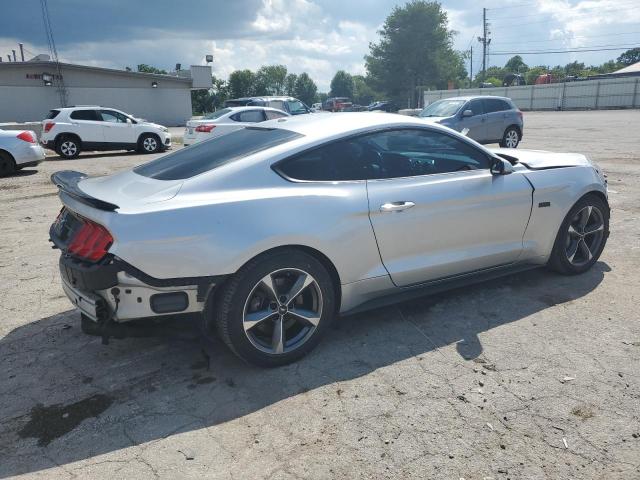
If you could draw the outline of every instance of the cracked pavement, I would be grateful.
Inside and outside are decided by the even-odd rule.
[[[0,478],[152,478],[279,479],[300,478],[595,479],[640,478],[640,152],[640,135],[632,133],[640,122],[640,111],[525,112],[525,137],[520,147],[587,153],[608,173],[612,209],[611,236],[600,261],[583,276],[563,277],[541,269],[341,319],[313,353],[296,364],[270,371],[245,366],[216,340],[203,339],[193,324],[172,324],[168,335],[112,341],[107,347],[80,332],[79,316],[63,294],[57,272],[57,252],[48,245],[48,229],[61,206],[48,176],[58,169],[74,169],[93,174],[104,174],[147,161],[150,157],[130,154],[84,155],[73,161],[50,160],[15,177],[0,179],[0,225]]]

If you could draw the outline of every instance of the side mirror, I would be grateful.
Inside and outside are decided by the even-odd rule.
[[[132,120],[130,118],[126,118],[126,122],[129,126],[132,125]]]
[[[507,175],[513,173],[515,170],[510,162],[504,159],[499,158],[494,161],[490,171],[494,175]]]
[[[468,109],[467,109],[463,111],[462,116],[463,117],[472,117],[474,114],[472,110]]]

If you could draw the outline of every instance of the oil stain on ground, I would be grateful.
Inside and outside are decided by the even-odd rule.
[[[96,417],[107,409],[114,402],[111,397],[101,394],[97,394],[71,404],[65,405],[57,404],[49,406],[38,405],[32,408],[29,422],[18,432],[21,438],[38,438],[38,446],[46,446],[53,440],[66,434],[75,428],[85,419]]]

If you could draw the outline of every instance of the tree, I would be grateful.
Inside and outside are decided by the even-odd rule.
[[[529,69],[525,75],[525,80],[528,85],[534,84],[539,75],[548,73],[549,69],[547,66],[536,66]]]
[[[317,86],[307,73],[304,72],[298,76],[295,83],[294,96],[305,104],[310,105],[314,103],[316,98],[317,92]]]
[[[194,115],[198,115],[215,111],[217,109],[222,107],[227,97],[227,83],[223,80],[212,76],[212,88],[207,90],[208,89],[192,90],[191,92],[192,106],[192,111]]]
[[[330,84],[330,97],[346,97],[351,98],[353,95],[353,79],[351,75],[343,70],[339,70],[334,76]]]
[[[379,32],[380,40],[369,45],[370,53],[365,57],[366,69],[374,87],[399,104],[405,104],[408,98],[414,106],[418,103],[420,94],[416,87],[421,86],[429,88],[447,88],[448,82],[460,83],[467,75],[462,56],[453,50],[452,44],[454,32],[448,28],[447,14],[436,1],[413,0],[401,7],[395,6]]]
[[[295,87],[297,78],[298,78],[296,74],[291,73],[286,76],[284,90],[285,88],[285,94],[291,96],[295,96]]]
[[[377,96],[375,92],[367,82],[367,78],[361,75],[356,75],[352,77],[353,79],[353,99],[354,103],[361,105],[368,105],[374,101]]]
[[[520,55],[516,55],[509,59],[506,63],[504,69],[509,73],[525,73],[529,68],[524,62]]]
[[[635,63],[640,62],[640,47],[628,50],[620,55],[617,59],[617,62],[625,66],[631,65]]]
[[[140,72],[144,73],[163,74],[167,74],[167,71],[145,64],[140,64],[138,65],[137,66],[137,71]]]
[[[285,94],[285,82],[287,75],[287,68],[283,65],[271,65],[267,66],[263,66],[256,72],[256,82],[260,90],[264,90],[265,94],[270,95],[281,95]],[[255,93],[260,95],[263,93]]]
[[[256,81],[256,75],[250,70],[246,69],[244,70],[237,70],[231,73],[228,80],[228,93],[230,98],[237,98],[255,95]]]

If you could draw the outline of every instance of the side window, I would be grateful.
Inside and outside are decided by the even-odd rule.
[[[471,100],[464,108],[464,110],[472,110],[474,115],[479,115],[485,113],[482,100]]]
[[[267,106],[284,111],[285,110],[284,103],[283,101],[279,100],[271,100],[273,101],[269,101]]]
[[[284,112],[279,112],[271,110],[267,110],[263,113],[265,113],[268,120],[280,118],[287,116]]]
[[[307,109],[305,105],[301,102],[297,100],[292,100],[294,101],[287,101],[287,106],[289,111],[292,115],[304,113],[307,113]]]
[[[336,142],[304,153],[285,162],[276,169],[291,179],[313,181],[336,181],[392,178],[418,176],[489,168],[490,161],[487,155],[466,142],[442,133],[424,129],[404,129],[376,133]]]
[[[70,115],[70,119],[80,120],[99,121],[98,115],[95,110],[74,110]]]
[[[486,113],[490,113],[508,110],[511,108],[505,101],[497,99],[484,99]]]
[[[114,123],[126,123],[126,117],[118,112],[109,110],[100,110],[100,114],[102,118],[102,121]]]
[[[262,110],[250,110],[246,111],[239,112],[236,116],[237,116],[237,121],[241,122],[250,123],[256,123],[261,122],[265,120],[264,114]],[[236,120],[236,118],[233,119]]]

